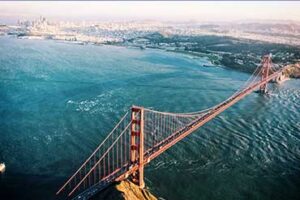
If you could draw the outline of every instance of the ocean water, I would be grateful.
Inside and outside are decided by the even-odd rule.
[[[60,199],[54,194],[61,185],[79,166],[104,138],[131,105],[139,105],[163,111],[178,112],[197,111],[214,105],[230,96],[250,75],[220,67],[204,67],[208,64],[206,60],[185,55],[149,49],[143,50],[109,46],[79,45],[43,40],[22,40],[6,37],[0,37],[0,162],[5,162],[7,168],[5,173],[0,175],[0,199],[8,200],[15,199]],[[172,200],[222,199],[300,199],[300,80],[290,80],[280,85],[270,84],[270,95],[251,94],[174,146],[158,158],[152,161],[145,169],[146,185],[156,196]]]

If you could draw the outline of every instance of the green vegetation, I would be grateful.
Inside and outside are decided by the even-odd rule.
[[[215,65],[220,65],[246,72],[252,72],[260,62],[263,55],[271,53],[273,62],[278,65],[284,65],[299,62],[300,58],[300,47],[291,46],[280,44],[269,43],[243,39],[238,39],[230,37],[214,36],[210,35],[202,36],[180,36],[176,35],[168,36],[159,33],[155,33],[146,36],[132,39],[124,42],[128,44],[136,46],[144,46],[148,48],[157,48],[184,53],[188,53],[195,56],[206,57]]]

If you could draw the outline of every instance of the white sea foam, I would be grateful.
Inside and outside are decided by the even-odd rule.
[[[75,102],[71,100],[67,100],[69,101],[66,103],[71,104],[73,104]]]

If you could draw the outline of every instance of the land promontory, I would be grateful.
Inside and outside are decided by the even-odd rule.
[[[300,62],[299,62],[295,64],[292,64],[288,65],[284,71],[285,72],[283,72],[286,77],[295,78],[300,78]]]
[[[153,195],[146,189],[142,189],[133,183],[127,180],[124,181],[118,182],[117,182],[113,184],[90,199],[95,200],[156,200],[159,198],[157,198]]]

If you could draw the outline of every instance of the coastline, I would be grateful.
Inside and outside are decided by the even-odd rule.
[[[154,188],[157,186],[161,186],[161,185],[158,185],[156,181],[155,183],[155,173],[154,175],[150,173],[149,172],[150,176],[148,177],[154,177],[153,180],[154,180],[152,185],[152,181],[150,186],[153,191],[156,191],[157,194],[168,197],[169,196],[161,192],[161,191],[157,189]],[[61,45],[64,46],[69,46],[69,49],[77,49],[77,46],[65,45]],[[88,97],[84,97],[82,100],[95,100],[89,96]],[[224,85],[224,87],[226,87],[227,81],[231,81],[229,80],[224,81],[219,85]],[[208,98],[207,102],[210,102],[212,97],[212,94],[211,96],[206,94],[205,96],[208,96]],[[172,191],[172,187],[167,187],[168,185],[168,183],[167,183],[165,187],[169,189],[170,189],[170,194]],[[189,177],[190,172],[188,171],[183,175]],[[165,92],[167,93],[163,92],[166,90],[160,90],[158,91],[162,91],[163,95],[166,95],[169,93]],[[199,189],[199,193],[200,194],[206,191],[200,190],[199,188],[195,188],[195,189]],[[88,45],[86,48],[84,47],[79,47],[80,49],[89,49]],[[180,98],[177,99],[176,100],[174,96],[174,101],[179,102]],[[54,46],[55,44],[55,42],[51,42],[50,45]],[[170,182],[172,182],[172,179],[167,179],[169,183]],[[197,90],[201,87],[196,87],[193,89]],[[206,101],[205,99],[198,102],[200,102],[201,103]],[[158,174],[157,179],[161,178],[160,177],[160,174]],[[207,184],[207,181],[206,183],[204,179],[203,181],[203,184]],[[70,106],[68,103],[69,108],[73,108],[71,104]],[[198,161],[197,163],[196,161],[195,166],[199,165]],[[243,121],[237,121],[240,122],[244,126]],[[169,97],[166,99],[171,99],[172,97],[171,95],[170,97],[166,96]],[[72,66],[70,66],[70,71],[72,70]],[[205,86],[205,84],[208,80],[203,82]],[[60,163],[57,164],[53,166],[61,165],[60,164]],[[181,168],[177,166],[179,165],[174,165],[180,169]],[[234,86],[234,82],[230,86],[231,88],[233,84]],[[251,117],[252,112],[251,114],[250,112],[249,117]],[[168,171],[164,171],[164,173],[168,173]],[[184,184],[185,183],[186,184],[187,182],[184,182],[184,180],[182,180]],[[38,41],[34,43],[37,43],[38,45],[39,41]],[[88,102],[84,104],[87,104],[88,106],[89,102]],[[226,130],[227,129],[223,130],[221,130],[225,132]],[[125,90],[127,86],[124,86]],[[208,88],[209,90],[214,88]],[[110,97],[108,98],[112,99],[114,98]],[[193,162],[191,160],[191,162],[193,166]],[[120,47],[121,52],[122,54],[122,50]],[[221,70],[215,70],[218,71],[223,71]],[[87,112],[81,112],[84,113],[89,113]],[[246,111],[244,114],[247,115]],[[41,183],[40,181],[38,184],[42,184]],[[21,41],[19,41],[19,42],[21,45]],[[226,118],[222,118],[225,120],[226,120]],[[163,168],[162,168],[163,171],[165,169]],[[164,187],[163,184],[162,184],[162,187]],[[287,85],[289,84],[285,84],[283,85]],[[285,87],[287,86],[283,86],[281,87]],[[84,96],[86,95],[84,92]],[[246,123],[245,126],[246,127],[247,127]],[[209,155],[206,157],[210,157]],[[200,161],[200,165],[202,164]],[[65,163],[61,163],[62,165]],[[209,185],[208,183],[208,187],[209,189]],[[214,95],[217,96],[218,98],[218,95]],[[147,98],[148,96],[144,97]],[[277,111],[280,112],[281,110]],[[42,142],[42,139],[41,141],[38,142]],[[181,161],[184,162],[185,160]],[[203,162],[206,161],[205,159]],[[45,184],[43,184],[42,182],[43,185],[47,185]],[[56,93],[55,93],[56,95],[58,94]],[[220,96],[224,94],[219,95]],[[202,96],[200,95],[199,95],[200,97]],[[182,108],[180,107],[179,107],[180,109]],[[212,130],[214,130],[213,127]],[[199,148],[198,145],[197,148]],[[165,165],[165,166],[169,166],[167,165]],[[67,169],[69,168],[67,167],[66,167]],[[226,71],[228,70],[223,70]],[[77,89],[76,92],[78,91]],[[72,99],[74,100],[73,97]],[[283,99],[285,98],[280,98]],[[55,108],[54,111],[55,113]],[[56,140],[51,140],[54,141]],[[34,181],[37,182],[39,181]],[[44,193],[47,194],[49,193]],[[142,52],[141,54],[143,54]],[[26,57],[25,59],[27,59]],[[35,83],[34,85],[36,85]],[[184,90],[183,92],[185,92]],[[205,93],[204,91],[203,93]],[[71,94],[73,94],[72,92]],[[83,102],[85,101],[81,101]],[[244,105],[243,103],[242,105]],[[237,120],[239,120],[238,118]],[[277,121],[276,119],[275,121]],[[291,122],[293,122],[292,120]],[[178,158],[180,158],[179,156]],[[164,168],[164,164],[163,166]],[[163,179],[162,177],[161,179]],[[188,181],[188,179],[186,180]],[[181,195],[180,197],[182,197]],[[91,48],[91,45],[90,46]],[[84,57],[83,58],[84,60]],[[227,75],[226,76],[227,78]],[[298,83],[297,84],[298,86]],[[42,102],[43,104],[43,101]],[[75,106],[74,107],[75,109]],[[172,200],[172,197],[171,198]]]
[[[10,37],[23,40],[48,40],[60,43],[75,45],[82,45],[105,46],[110,46],[128,48],[140,49],[142,51],[149,49],[153,49],[162,51],[166,52],[177,53],[182,55],[186,55],[191,56],[192,59],[196,59],[199,58],[204,59],[210,64],[202,66],[207,67],[224,67],[228,69],[234,70],[247,73],[252,73],[252,69],[246,69],[235,67],[233,67],[234,63],[233,61],[231,66],[230,63],[226,65],[222,64],[221,60],[221,56],[222,52],[212,52],[206,53],[187,50],[175,49],[170,49],[159,47],[153,47],[155,46],[147,47],[142,47],[138,45],[132,45],[134,44],[129,45],[124,43],[119,42],[115,42],[111,43],[111,42],[100,43],[89,41],[88,42],[84,41],[72,41],[59,39],[55,39],[44,36],[34,36],[36,35],[28,36],[6,35],[0,35],[0,37]],[[300,78],[300,62],[292,64],[289,64],[288,70],[285,71],[286,78]]]

